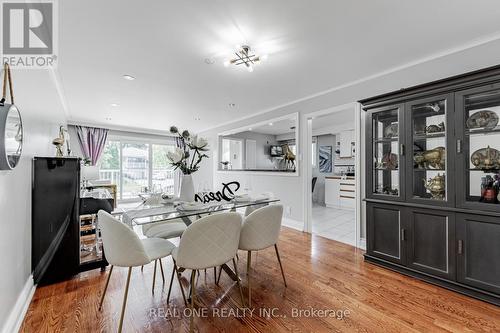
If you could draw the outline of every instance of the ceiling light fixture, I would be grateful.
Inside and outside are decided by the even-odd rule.
[[[113,107],[117,107],[120,105],[116,103],[112,103],[111,106]]]
[[[254,68],[253,66],[258,63],[267,59],[269,56],[265,55],[260,56],[252,53],[250,46],[246,45],[241,46],[237,46],[237,51],[235,52],[236,58],[224,61],[224,66],[227,67],[232,64],[233,65],[244,65],[249,72],[253,72]]]
[[[135,77],[131,75],[125,74],[127,75],[123,75],[123,79],[131,81],[135,80]]]
[[[273,125],[272,121],[270,124],[269,122],[269,126],[273,126]]]

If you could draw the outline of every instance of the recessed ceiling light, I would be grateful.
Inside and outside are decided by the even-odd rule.
[[[204,61],[206,64],[210,65],[215,63],[215,59],[211,58],[205,58]]]
[[[229,107],[233,108],[237,105],[235,103],[229,103]]]
[[[252,131],[252,128],[247,129],[250,131]]]
[[[269,122],[269,126],[273,126],[273,125],[272,121],[270,124]]]
[[[117,107],[120,105],[116,103],[112,103],[111,106],[113,107]]]
[[[136,79],[135,77],[131,75],[125,74],[124,76],[123,74],[123,79],[131,81]]]

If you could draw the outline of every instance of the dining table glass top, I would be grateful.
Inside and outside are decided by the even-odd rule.
[[[137,207],[124,211],[122,217],[123,222],[132,225],[144,225],[177,219],[181,219],[187,224],[191,223],[190,217],[201,217],[219,212],[224,212],[235,211],[239,208],[244,208],[254,206],[263,206],[281,201],[278,199],[271,198],[262,200],[238,201],[233,200],[231,201],[211,202],[197,206],[188,206],[173,202],[169,202],[152,205],[144,203]]]

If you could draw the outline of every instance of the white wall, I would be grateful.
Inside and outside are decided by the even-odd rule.
[[[265,121],[269,119],[298,112],[302,115],[355,101],[360,99],[443,78],[499,64],[500,41],[497,40],[447,55],[440,55],[435,58],[402,66],[380,74],[372,73],[366,73],[371,77],[332,89],[326,93],[309,98],[251,117],[242,116],[241,120],[229,123],[230,119],[228,116],[228,123],[217,128],[208,130],[200,133],[210,139],[212,149],[216,149],[217,134],[229,130]],[[228,174],[217,172],[214,163],[206,162],[195,177],[213,182],[216,187],[227,178],[244,181],[246,177],[252,179],[254,191],[272,191],[281,199],[285,206],[292,207],[291,218],[303,221],[304,216],[303,161],[299,161],[299,177],[285,177],[261,175]],[[299,124],[300,137],[305,137],[306,129],[306,124],[301,115]],[[304,150],[299,146],[299,153]]]
[[[245,149],[245,140],[250,139],[256,141],[256,169],[273,169],[274,165],[269,151],[269,146],[277,144],[276,135],[265,134],[253,132],[246,131],[229,136],[226,138],[234,138],[243,140],[243,158],[246,154]],[[239,169],[233,166],[234,169]]]
[[[0,265],[1,269],[0,280],[0,327],[1,331],[13,331],[11,312],[17,310],[16,303],[31,274],[31,186],[32,156],[55,156],[55,150],[50,141],[58,135],[59,125],[66,123],[66,118],[50,74],[44,70],[24,70],[22,71],[13,71],[15,101],[21,112],[24,130],[24,139],[23,154],[19,164],[13,171],[0,171],[0,236]]]

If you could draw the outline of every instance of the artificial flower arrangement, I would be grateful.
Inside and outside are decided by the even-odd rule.
[[[167,152],[167,157],[171,163],[175,168],[174,170],[180,169],[184,175],[190,175],[199,169],[199,165],[203,159],[210,157],[203,152],[208,151],[208,142],[207,140],[196,135],[192,136],[187,129],[181,132],[173,125],[170,129],[170,133],[178,135],[180,143],[178,147],[172,152]]]

